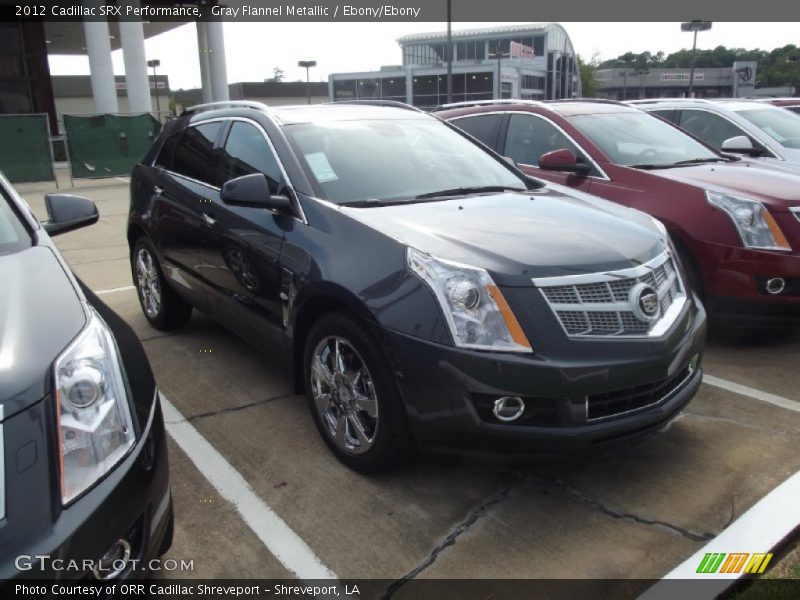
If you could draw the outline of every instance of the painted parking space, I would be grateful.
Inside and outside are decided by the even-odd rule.
[[[796,450],[800,433],[800,414],[715,385],[704,385],[682,416],[666,430],[630,448],[580,464],[545,469],[488,467],[418,457],[392,473],[370,478],[349,472],[332,457],[316,432],[303,397],[294,395],[289,377],[251,347],[200,313],[182,330],[169,335],[150,328],[140,310],[127,266],[125,232],[127,191],[123,183],[84,191],[99,202],[102,220],[95,236],[91,227],[55,239],[75,271],[92,289],[108,291],[102,299],[127,319],[143,342],[162,390],[182,415],[328,568],[341,577],[369,577],[382,579],[468,577],[591,577],[656,578],[670,571],[800,468]],[[204,480],[203,465],[194,464],[176,448],[172,468],[178,519],[173,557],[192,558],[208,577],[262,577],[283,575],[287,571],[248,528],[239,513]],[[705,368],[713,377],[797,401],[800,337],[787,333],[771,344],[762,340],[712,340],[705,356]],[[199,514],[232,526],[215,530],[220,542],[233,547],[241,539],[257,556],[268,555],[268,560],[209,560],[197,535]],[[217,505],[196,507],[191,490],[204,486]],[[38,213],[42,203],[25,195]]]

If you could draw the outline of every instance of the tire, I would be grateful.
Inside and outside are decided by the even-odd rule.
[[[188,303],[175,292],[166,281],[154,248],[147,236],[141,236],[135,242],[131,256],[131,266],[133,279],[141,307],[145,316],[151,325],[157,329],[167,331],[180,328],[188,321],[192,313],[192,305]]]
[[[368,327],[349,312],[339,311],[325,314],[312,326],[304,347],[304,382],[310,410],[321,436],[334,455],[349,468],[362,473],[374,473],[389,469],[405,457],[410,447],[410,439],[404,405],[387,357]],[[340,361],[336,361],[337,344]],[[320,369],[320,365],[326,368],[327,372]]]

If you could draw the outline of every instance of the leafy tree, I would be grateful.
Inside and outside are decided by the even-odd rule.
[[[600,63],[598,53],[595,53],[587,62],[578,54],[578,61],[582,92],[582,97],[590,98],[596,96],[596,87],[595,74]]]
[[[278,67],[273,67],[273,76],[265,81],[269,82],[282,82],[285,77],[284,71]]]
[[[696,69],[731,67],[735,61],[758,61],[756,86],[761,87],[795,86],[796,90],[800,90],[800,47],[790,44],[780,48],[776,48],[770,51],[755,49],[717,47],[713,49],[696,50]],[[692,49],[683,49],[667,55],[660,51],[654,54],[648,51],[640,53],[627,52],[619,57],[598,62],[595,69],[624,68],[641,71],[653,68],[676,68],[687,69],[691,67]]]

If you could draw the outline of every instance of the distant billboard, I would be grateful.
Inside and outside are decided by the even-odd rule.
[[[510,44],[510,56],[513,58],[534,59],[534,51],[532,47],[523,44],[518,42],[512,41]]]
[[[690,79],[690,73],[660,73],[660,81],[684,81],[688,82]],[[701,73],[695,72],[694,77],[694,81],[704,81],[704,73],[700,72]]]

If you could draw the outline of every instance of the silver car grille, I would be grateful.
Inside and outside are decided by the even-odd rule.
[[[615,336],[650,337],[663,335],[681,313],[686,300],[685,289],[670,252],[666,251],[654,259],[640,266],[612,272],[534,279],[533,283],[538,287],[568,336],[580,337]]]

